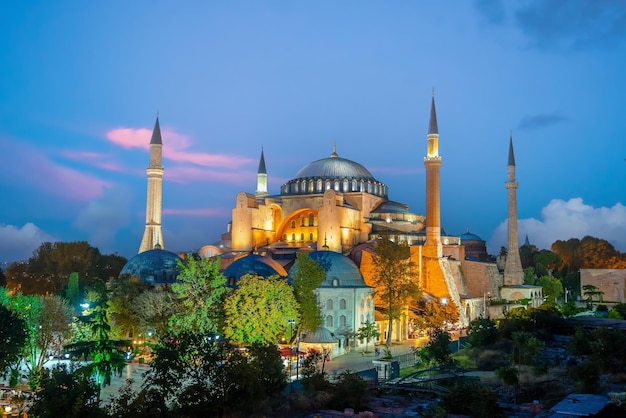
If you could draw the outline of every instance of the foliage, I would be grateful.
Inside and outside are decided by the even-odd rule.
[[[33,404],[28,414],[38,418],[55,418],[59,417],[74,418],[90,417],[91,418],[106,417],[107,415],[100,406],[99,397],[99,388],[86,376],[79,374],[75,374],[68,370],[66,366],[62,365],[50,370],[42,369],[41,384],[40,389],[36,392]]]
[[[65,298],[68,302],[71,307],[76,311],[79,307],[81,298],[80,291],[79,281],[79,277],[77,272],[72,272],[69,277],[68,282],[64,290],[63,294]]]
[[[429,340],[423,348],[419,352],[419,356],[428,363],[439,365],[446,365],[453,364],[452,353],[450,346],[451,341],[450,336],[447,332],[438,328],[434,328],[429,331]]]
[[[563,287],[561,281],[553,276],[547,275],[548,276],[543,276],[538,279],[536,284],[542,287],[543,296],[545,297],[548,303],[555,303],[558,297],[563,294]]]
[[[526,364],[532,364],[536,363],[538,355],[543,347],[543,343],[530,333],[522,331],[518,331],[512,333],[512,339],[514,347],[513,356],[512,355],[514,361],[517,359],[517,365]],[[516,356],[516,350],[517,352],[517,358]]]
[[[133,311],[139,323],[140,328],[149,332],[153,329],[157,336],[162,337],[166,335],[168,330],[169,318],[178,310],[178,304],[174,294],[166,288],[159,288],[142,291],[133,301]]]
[[[387,347],[391,346],[393,331],[393,320],[399,318],[401,311],[407,304],[409,297],[417,298],[419,291],[416,278],[417,270],[415,263],[410,258],[410,248],[406,242],[394,242],[388,235],[383,235],[377,242],[372,261],[375,269],[374,278],[377,293],[383,302],[388,319]]]
[[[27,334],[25,321],[19,317],[16,313],[10,310],[0,303],[0,375],[4,374],[7,369],[19,362],[23,348],[26,342]]]
[[[337,410],[345,410],[345,408],[353,408],[357,412],[363,411],[368,409],[369,397],[367,391],[369,384],[357,374],[346,371],[339,375],[338,382],[333,385],[332,393],[333,397],[330,403],[330,407]]]
[[[220,333],[222,329],[224,318],[223,303],[227,293],[226,279],[219,270],[219,259],[204,258],[197,260],[192,254],[188,254],[184,262],[178,261],[178,267],[179,273],[177,278],[181,282],[172,284],[172,290],[181,302],[180,311],[172,316],[169,323],[171,328],[180,332],[184,331],[204,333]]]
[[[621,316],[621,320],[622,319],[626,318],[626,303],[620,303],[613,306],[612,310],[618,313]]]
[[[160,408],[162,402],[153,398],[154,392],[143,389],[137,392],[132,387],[134,379],[127,379],[118,391],[117,395],[110,398],[107,412],[109,417],[120,418],[144,418],[165,417],[167,411]]]
[[[553,271],[561,266],[563,262],[560,256],[552,251],[546,250],[542,250],[533,255],[533,260],[535,267],[535,269],[541,276],[547,274],[552,275]]]
[[[581,308],[577,306],[575,301],[571,300],[567,302],[560,306],[560,309],[562,314],[564,318],[568,318],[576,314],[585,310],[584,308]]]
[[[125,350],[129,345],[128,341],[111,339],[111,329],[108,318],[108,309],[109,305],[108,292],[103,282],[95,291],[95,298],[91,303],[91,312],[81,318],[89,326],[92,338],[67,345],[65,349],[77,356],[81,356],[86,359],[91,357],[92,361],[78,370],[88,376],[95,376],[95,381],[98,386],[110,385],[112,374],[120,376],[125,365]]]
[[[626,267],[626,255],[617,251],[607,240],[586,236],[580,240],[573,238],[566,241],[557,241],[552,244],[552,251],[560,256],[565,264],[569,266],[571,271],[581,268],[622,268]]]
[[[532,267],[526,267],[524,270],[524,284],[529,285],[534,285],[535,283],[536,278],[535,271],[534,267],[530,266]]]
[[[496,369],[496,375],[504,384],[512,386],[517,386],[519,383],[519,373],[518,369],[512,366],[502,366]]]
[[[285,376],[277,372],[282,369],[280,357],[275,347],[254,346],[248,354],[241,351],[222,339],[216,339],[205,334],[184,332],[177,335],[163,339],[156,349],[156,355],[146,376],[144,387],[148,392],[151,399],[160,400],[160,411],[167,411],[171,407],[168,414],[193,417],[234,415],[235,412],[248,413],[258,406],[261,400],[275,396],[286,384]]]
[[[577,364],[572,365],[567,368],[568,375],[576,382],[578,383],[578,391],[584,393],[595,393],[599,391],[600,387],[600,378],[601,370],[595,359],[585,359],[585,360]]]
[[[377,339],[380,335],[377,329],[376,324],[368,320],[357,330],[356,337],[361,340],[365,340],[366,343],[365,350],[367,353],[369,341],[373,339]]]
[[[110,288],[109,312],[114,332],[118,337],[125,338],[132,337],[140,332],[140,322],[135,309],[135,301],[140,294],[150,287],[127,273],[115,280],[111,281]]]
[[[468,342],[474,347],[484,347],[493,344],[498,339],[499,335],[497,327],[495,322],[489,318],[476,318],[475,320],[471,321],[467,330]]]
[[[324,363],[324,358],[322,352],[315,350],[310,350],[304,359],[303,364],[300,370],[302,376],[301,383],[304,389],[309,392],[317,392],[330,390],[329,389],[331,385],[326,379],[323,371]]]
[[[601,301],[604,293],[595,286],[590,284],[587,284],[582,287],[583,290],[584,300],[586,302],[589,309],[593,310],[593,304],[594,300],[597,301]]]
[[[461,414],[473,417],[481,417],[488,418],[505,417],[504,413],[499,406],[497,402],[497,395],[484,385],[473,381],[460,381],[451,388],[450,391],[443,396],[441,406],[450,414]]]
[[[294,264],[290,272],[293,281],[292,285],[294,290],[295,297],[300,307],[300,325],[303,330],[314,331],[318,329],[322,324],[321,310],[318,303],[316,291],[321,285],[326,275],[326,271],[317,261],[310,258],[307,252],[300,252],[297,256]]]
[[[238,343],[249,344],[257,342],[262,343],[277,344],[280,337],[284,336],[290,320],[298,322],[299,318],[298,306],[292,289],[286,281],[278,276],[274,276],[267,278],[255,275],[245,275],[239,280],[237,289],[226,298],[224,305],[225,318],[224,329],[224,334],[230,341]]]

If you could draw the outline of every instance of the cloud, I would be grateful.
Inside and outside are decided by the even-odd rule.
[[[26,260],[32,256],[33,251],[39,247],[42,242],[54,242],[58,240],[39,228],[34,223],[26,223],[21,228],[16,226],[0,224],[0,262],[4,261],[9,262]]]
[[[4,178],[8,181],[20,180],[24,187],[31,187],[36,191],[80,202],[88,201],[101,195],[104,188],[110,186],[108,182],[59,164],[51,160],[49,156],[43,153],[41,149],[36,147],[31,147],[19,142],[0,138],[0,149],[11,149],[11,158],[3,159],[3,174],[0,178],[0,184]]]
[[[214,182],[227,183],[239,185],[246,185],[255,184],[256,180],[256,173],[249,171],[237,171],[215,170],[211,170],[199,167],[189,166],[175,166],[166,168],[164,174],[165,179],[178,183],[186,183],[190,181]]]
[[[528,116],[523,117],[518,126],[518,129],[523,130],[531,130],[543,128],[560,123],[568,119],[557,114],[542,113],[534,115]]]
[[[522,243],[527,234],[531,243],[541,249],[550,249],[553,242],[573,238],[581,239],[587,235],[607,240],[619,251],[626,252],[626,207],[619,203],[610,208],[604,207],[597,208],[583,203],[583,198],[573,198],[567,201],[556,199],[550,201],[548,205],[542,209],[541,219],[530,218],[518,220],[519,237]],[[496,229],[489,242],[489,252],[494,254],[498,253],[501,246],[507,246],[507,227],[505,219]]]
[[[90,245],[97,247],[103,252],[107,252],[114,246],[114,242],[117,231],[128,224],[130,219],[130,210],[128,206],[128,202],[132,201],[130,194],[124,187],[106,188],[103,195],[91,201],[84,209],[80,211],[73,225],[76,228],[88,234]]]
[[[529,0],[521,2],[515,2],[500,0],[480,0],[474,2],[475,9],[488,22],[494,25],[505,25],[510,22],[525,36],[531,46],[541,49],[559,49],[572,50],[599,47],[610,47],[624,41],[626,37],[626,2],[606,0]]]
[[[64,150],[61,155],[71,160],[89,164],[108,171],[119,172],[124,172],[123,167],[116,162],[110,161],[111,157],[105,154],[93,152],[82,151]]]
[[[248,158],[236,156],[220,154],[213,154],[198,152],[191,152],[185,151],[192,146],[191,140],[187,136],[165,128],[161,130],[163,141],[163,157],[171,161],[186,163],[209,167],[217,167],[231,169],[236,169],[254,161]],[[148,129],[144,128],[135,129],[131,128],[116,128],[106,133],[106,138],[113,143],[127,149],[135,148],[148,149],[152,131]]]

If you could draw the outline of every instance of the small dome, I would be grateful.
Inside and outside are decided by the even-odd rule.
[[[353,261],[347,257],[339,253],[331,251],[314,251],[309,254],[309,257],[316,261],[323,267],[326,272],[326,276],[320,287],[339,287],[343,288],[368,287],[365,283],[362,275],[359,269]],[[291,273],[290,278],[292,281]]]
[[[287,273],[285,270],[279,263],[272,259],[255,254],[251,254],[235,261],[224,270],[223,274],[227,279],[230,286],[234,286],[238,282],[241,277],[247,274],[255,274],[266,278],[272,276],[277,275],[282,277],[286,277]]]
[[[370,212],[373,213],[384,213],[405,214],[409,214],[408,207],[407,205],[396,202],[390,201],[382,201],[375,209]]]
[[[119,275],[129,274],[133,277],[138,278],[145,283],[150,284],[168,284],[175,283],[178,275],[177,263],[182,260],[179,256],[171,252],[160,249],[154,249],[139,253],[130,259],[123,267]]]
[[[331,331],[324,327],[319,327],[315,332],[306,334],[305,338],[302,341],[306,343],[336,343],[337,339],[332,335]]]
[[[485,241],[478,236],[472,233],[471,233],[469,229],[468,228],[465,234],[460,235],[461,243],[463,243],[469,241]]]

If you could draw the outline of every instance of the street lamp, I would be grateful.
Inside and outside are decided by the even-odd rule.
[[[441,298],[441,304],[443,305],[444,311],[444,319],[443,323],[444,327],[444,331],[446,329],[446,325],[447,307],[448,300],[446,297],[442,297],[444,298]]]
[[[293,389],[292,368],[292,362],[293,354],[294,350],[292,344],[291,346],[291,342],[294,338],[294,333],[293,328],[295,324],[295,320],[289,318],[288,322],[290,326],[290,352],[291,350],[289,361],[289,375],[291,388]],[[296,344],[296,368],[298,368],[298,348]]]

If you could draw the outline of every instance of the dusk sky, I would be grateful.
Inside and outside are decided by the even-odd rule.
[[[389,199],[407,204],[413,213],[425,214],[425,156],[431,93],[434,87],[440,137],[442,225],[450,236],[464,233],[467,228],[487,241],[489,253],[496,254],[506,242],[506,170],[509,136],[512,130],[517,167],[519,236],[544,249],[556,240],[591,235],[608,240],[619,250],[626,253],[626,1],[617,0],[343,1],[5,1],[0,4],[0,140],[2,152],[0,182],[0,261],[26,260],[43,241],[87,241],[105,253],[116,252],[128,258],[136,254],[144,231],[149,137],[158,111],[164,142],[163,232],[166,249],[177,252],[216,242],[226,230],[237,191],[254,192],[261,146],[265,152],[270,195],[307,163],[330,156],[335,142],[339,156],[361,163],[389,187]]]

